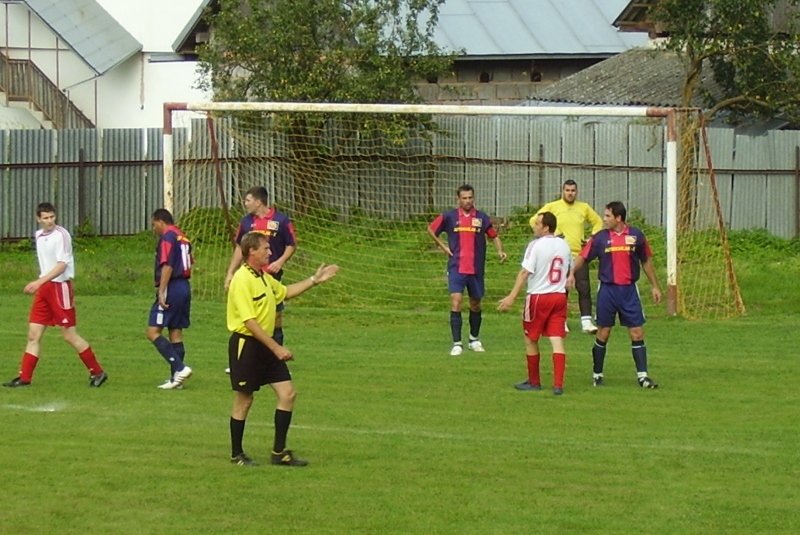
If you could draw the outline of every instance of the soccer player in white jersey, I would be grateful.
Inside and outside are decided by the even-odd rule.
[[[536,239],[528,244],[522,263],[522,268],[517,276],[514,286],[509,294],[499,301],[498,309],[501,313],[510,309],[523,286],[527,284],[527,293],[522,315],[523,328],[525,336],[528,377],[525,381],[515,384],[515,389],[528,391],[541,390],[539,337],[545,336],[550,339],[553,352],[552,357],[554,370],[553,391],[555,395],[562,395],[566,358],[564,346],[567,301],[566,284],[572,263],[571,251],[565,240],[554,235],[557,225],[556,217],[550,211],[536,215],[533,226]]]
[[[88,342],[77,333],[72,282],[74,275],[74,264],[71,237],[67,230],[56,224],[56,209],[51,203],[41,203],[36,207],[37,221],[40,227],[35,236],[36,248],[40,271],[37,279],[28,283],[23,291],[34,296],[29,318],[28,340],[17,377],[2,385],[6,387],[22,387],[30,385],[35,367],[38,363],[41,339],[48,326],[60,326],[64,340],[74,348],[89,372],[89,387],[99,387],[109,378],[99,363]]]

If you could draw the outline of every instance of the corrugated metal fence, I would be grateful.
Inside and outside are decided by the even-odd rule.
[[[435,136],[427,149],[436,159],[440,172],[425,191],[416,191],[400,210],[392,196],[395,174],[385,169],[380,179],[366,183],[351,174],[326,183],[322,200],[343,214],[356,205],[369,212],[395,218],[454,205],[455,187],[466,182],[475,186],[480,209],[504,218],[516,207],[528,205],[538,206],[557,197],[562,181],[571,177],[579,183],[580,198],[599,210],[610,200],[622,200],[638,210],[650,224],[664,224],[663,128],[656,124],[523,120],[513,117],[450,117],[436,119],[449,135]],[[0,238],[11,239],[30,237],[36,227],[33,212],[36,203],[47,200],[58,204],[60,224],[73,229],[87,223],[99,235],[127,235],[149,229],[151,212],[163,204],[161,129],[0,131]],[[780,237],[800,236],[799,169],[800,132],[775,131],[759,137],[737,136],[731,129],[711,129],[708,133],[724,220],[729,229],[763,228]],[[183,158],[209,161],[211,144],[204,121],[197,121],[189,135],[177,129],[175,139],[195,146]],[[283,173],[265,172],[262,181],[284,207],[292,205],[292,193]],[[230,203],[242,187],[224,165],[223,189]],[[195,206],[189,193],[176,191],[176,216]],[[221,157],[236,157],[237,144],[221,140]],[[195,182],[215,180],[213,171],[191,177]],[[216,205],[213,192],[201,205]],[[274,155],[279,151],[272,142],[265,144]]]

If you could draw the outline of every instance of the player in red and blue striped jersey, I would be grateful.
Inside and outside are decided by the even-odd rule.
[[[615,201],[606,205],[603,217],[605,228],[590,238],[575,261],[570,277],[574,285],[574,273],[586,262],[599,258],[598,278],[601,284],[597,295],[596,314],[598,330],[592,351],[593,361],[593,384],[601,387],[604,383],[603,369],[607,342],[618,314],[621,325],[628,328],[633,358],[636,367],[638,383],[642,388],[655,388],[659,386],[648,376],[647,357],[643,326],[646,321],[636,283],[640,276],[640,265],[651,284],[653,300],[659,304],[662,296],[652,263],[652,251],[642,230],[626,224],[626,208],[622,202]]]
[[[225,280],[225,290],[229,288],[230,282],[234,274],[242,262],[242,254],[239,245],[244,235],[253,231],[260,232],[268,237],[271,251],[268,264],[263,266],[263,270],[277,280],[281,280],[283,273],[283,265],[295,254],[297,242],[292,220],[285,214],[276,210],[274,206],[270,206],[267,189],[262,186],[256,186],[248,189],[243,203],[248,213],[240,222],[235,240],[237,244],[234,248],[231,261]],[[284,335],[282,327],[282,312],[284,308],[284,303],[278,305],[273,338],[282,346],[284,342]]]
[[[500,257],[501,264],[508,257],[503,250],[502,243],[488,215],[476,209],[474,205],[474,187],[464,184],[457,189],[458,208],[441,214],[428,226],[428,232],[437,244],[448,256],[448,286],[451,304],[450,321],[453,344],[450,355],[456,356],[463,352],[462,335],[462,303],[463,293],[466,289],[469,295],[469,318],[470,334],[468,348],[477,352],[483,352],[484,348],[479,338],[481,323],[481,301],[485,291],[484,280],[486,256],[486,239],[491,239]],[[448,235],[448,243],[443,242],[438,235],[444,232]]]
[[[155,251],[154,280],[156,291],[155,301],[151,307],[146,335],[170,366],[170,378],[158,388],[165,389],[175,389],[181,387],[183,383],[192,373],[192,369],[185,364],[185,348],[183,342],[182,331],[190,326],[191,292],[189,280],[193,263],[191,242],[175,224],[172,214],[168,210],[161,208],[154,211],[152,218],[152,229],[159,238]],[[166,327],[170,339],[165,338],[162,333]]]

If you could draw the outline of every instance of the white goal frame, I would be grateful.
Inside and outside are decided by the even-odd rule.
[[[666,302],[667,314],[677,315],[677,164],[677,109],[658,107],[620,107],[606,106],[584,107],[482,106],[456,105],[365,104],[343,103],[245,102],[166,102],[164,106],[163,143],[163,207],[173,212],[174,151],[173,146],[173,111],[235,111],[353,113],[442,115],[446,114],[472,116],[483,115],[573,117],[587,116],[604,117],[640,117],[659,118],[664,120],[666,146],[665,165],[666,187],[666,260],[667,282]]]

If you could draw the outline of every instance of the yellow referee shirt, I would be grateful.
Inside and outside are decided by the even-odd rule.
[[[253,336],[252,332],[244,326],[244,322],[249,319],[255,319],[268,336],[273,336],[276,316],[276,305],[284,301],[287,292],[286,287],[267,273],[258,274],[248,264],[243,264],[235,273],[230,283],[227,298],[227,326],[230,331],[249,336]]]
[[[533,226],[536,216],[544,212],[551,212],[557,217],[557,228],[555,234],[563,236],[567,242],[572,253],[576,255],[580,252],[585,235],[585,223],[588,222],[592,227],[591,236],[603,229],[603,220],[587,203],[576,201],[571,204],[566,203],[562,198],[544,205],[530,220],[530,225]]]

